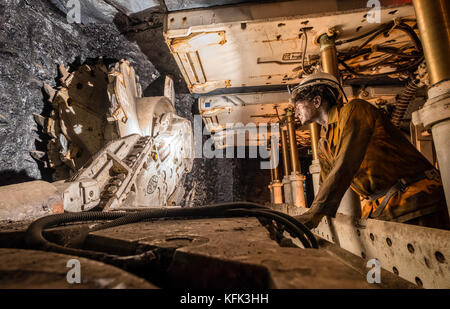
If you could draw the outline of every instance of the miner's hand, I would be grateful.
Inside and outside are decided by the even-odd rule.
[[[325,215],[321,213],[317,212],[309,211],[304,214],[299,216],[294,217],[303,224],[309,229],[311,229],[317,227],[322,219]]]

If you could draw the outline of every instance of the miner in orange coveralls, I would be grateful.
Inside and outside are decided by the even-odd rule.
[[[311,228],[316,227],[324,216],[334,216],[344,194],[349,187],[362,198],[362,218],[371,218],[446,229],[450,228],[449,217],[439,173],[385,116],[367,101],[356,99],[344,104],[342,99],[345,95],[338,81],[333,75],[326,73],[316,73],[307,77],[291,91],[291,99],[295,106],[295,115],[303,125],[315,122],[323,126],[318,147],[320,166],[320,188],[309,210],[298,219]]]

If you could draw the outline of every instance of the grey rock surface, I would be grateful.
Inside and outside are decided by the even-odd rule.
[[[161,75],[134,42],[129,41],[120,35],[114,24],[93,24],[87,25],[69,24],[63,14],[47,1],[43,0],[26,1],[22,0],[5,0],[0,3],[0,116],[0,181],[0,185],[36,179],[48,179],[49,173],[29,155],[31,150],[45,150],[45,137],[34,131],[36,127],[32,113],[43,114],[49,113],[49,107],[42,90],[43,82],[55,87],[58,76],[57,66],[82,63],[88,58],[102,57],[119,59],[127,58],[135,68],[144,89]]]
[[[152,8],[161,6],[157,0],[109,0],[107,1],[101,0],[48,0],[53,4],[64,14],[71,14],[72,17],[76,9],[80,11],[80,22],[84,24],[95,23],[112,23],[116,14],[120,11],[125,14],[130,15]]]
[[[163,87],[159,81],[163,81],[165,73],[174,76],[177,95],[175,105],[178,114],[192,121],[194,114],[198,114],[196,99],[188,91],[162,37],[162,24],[142,31],[126,33],[119,31],[114,23],[69,24],[64,14],[48,1],[5,0],[0,3],[0,185],[10,184],[37,179],[50,180],[50,171],[30,156],[30,151],[37,150],[46,151],[46,137],[39,133],[33,118],[33,113],[46,115],[51,112],[42,89],[43,82],[55,87],[58,76],[57,65],[81,64],[87,59],[101,56],[117,59],[127,58],[135,68],[143,88],[145,96],[162,95]],[[270,172],[258,170],[258,160],[197,158],[194,162],[193,171],[185,176],[185,195],[182,206],[199,206],[215,202],[246,200],[263,201],[268,199],[267,185],[270,180]],[[202,140],[209,139],[206,134]]]

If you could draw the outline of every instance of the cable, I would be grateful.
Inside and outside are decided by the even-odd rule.
[[[284,214],[271,210],[260,204],[248,202],[232,202],[228,203],[222,203],[194,208],[184,208],[176,209],[162,208],[130,213],[120,212],[93,212],[71,213],[52,215],[38,219],[29,225],[25,237],[25,242],[27,246],[31,248],[80,256],[99,260],[104,262],[115,263],[124,257],[94,251],[71,248],[62,246],[51,242],[44,237],[43,233],[44,229],[68,223],[104,220],[114,220],[112,221],[90,229],[84,227],[81,231],[84,236],[91,232],[100,230],[116,226],[138,222],[143,220],[164,218],[171,219],[176,218],[197,217],[204,218],[208,217],[247,216],[264,217],[275,221],[284,225],[289,233],[300,240],[305,248],[318,248],[317,241],[312,233],[301,223],[294,218]],[[139,258],[148,258],[148,255],[140,255]],[[129,259],[136,259],[136,256],[130,256]]]
[[[350,73],[356,76],[369,78],[380,77],[396,74],[415,69],[423,60],[423,52],[420,40],[414,30],[407,24],[401,21],[398,23],[395,21],[391,21],[355,38],[345,40],[334,43],[338,45],[361,39],[365,37],[369,36],[355,51],[345,52],[340,52],[338,60],[341,65]],[[367,54],[372,52],[379,52],[391,55],[392,56],[377,62],[358,68],[359,71],[364,71],[378,66],[392,64],[394,63],[389,61],[395,57],[395,56],[399,58],[396,63],[407,61],[407,65],[396,66],[396,69],[390,72],[375,74],[363,74],[350,67],[345,61]],[[399,30],[407,34],[413,43],[416,50],[417,55],[403,53],[400,49],[392,47],[380,46],[377,45],[370,48],[363,48],[379,35],[393,29]]]
[[[318,248],[318,243],[316,239],[312,233],[305,225],[301,224],[298,220],[293,217],[281,212],[280,212],[272,210],[270,212],[282,217],[288,220],[299,228],[305,233],[313,248]],[[265,211],[263,208],[261,211]]]
[[[378,31],[381,29],[392,27],[392,26],[394,22],[392,20],[391,22],[384,24],[381,25],[361,35],[349,39],[336,41],[335,44],[336,46],[348,43],[359,40],[368,36],[373,33]]]
[[[369,78],[386,76],[412,70],[416,68],[423,60],[423,55],[422,57],[418,59],[411,64],[402,68],[398,67],[395,71],[382,73],[374,74],[362,74],[355,71],[347,65],[344,61],[338,60],[338,62],[344,66],[350,73],[355,75],[359,77],[365,77]]]
[[[115,256],[93,251],[76,249],[74,248],[64,247],[48,241],[43,235],[43,230],[46,228],[67,223],[83,221],[106,220],[110,220],[118,218],[125,215],[125,213],[105,212],[83,212],[81,213],[69,213],[52,215],[41,218],[31,223],[27,230],[25,237],[25,244],[30,248],[75,255],[95,259],[101,261],[110,261],[115,258]],[[86,233],[86,229],[82,232]]]
[[[235,208],[245,207],[266,209],[267,208],[257,203],[247,202],[229,202],[225,203],[219,203],[200,207],[190,208],[168,209],[170,208],[156,208],[127,214],[127,215],[97,227],[90,229],[90,232],[101,230],[121,225],[134,223],[147,219],[183,217],[208,216],[217,216],[227,210]]]
[[[303,233],[297,226],[293,224],[289,221],[282,217],[274,213],[268,212],[261,210],[236,209],[235,209],[231,209],[226,211],[227,215],[228,214],[240,216],[249,216],[262,217],[274,220],[283,224],[291,235],[291,236],[296,237],[299,239],[305,248],[311,248],[311,244],[308,241],[303,235]]]
[[[419,87],[420,81],[413,76],[408,83],[408,84],[397,98],[394,109],[391,116],[391,121],[396,127],[400,127],[401,120],[402,120],[407,109],[410,103],[414,98]]]

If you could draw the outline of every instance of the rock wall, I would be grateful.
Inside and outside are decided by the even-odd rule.
[[[49,179],[49,173],[29,155],[31,150],[45,150],[45,137],[34,131],[33,113],[45,114],[49,112],[42,88],[44,82],[54,86],[58,75],[56,66],[82,63],[87,59],[101,56],[118,59],[127,58],[136,68],[144,88],[159,77],[159,73],[135,43],[129,41],[121,36],[114,24],[94,24],[84,25],[68,23],[65,16],[46,0],[1,0],[0,5],[0,115],[0,185],[20,182],[35,179]]]
[[[166,73],[174,76],[178,94],[175,106],[180,115],[193,121],[193,115],[198,114],[195,97],[190,95],[162,38],[162,25],[158,24],[143,31],[126,33],[113,23],[69,24],[64,14],[48,0],[3,0],[0,4],[0,185],[16,183],[36,179],[50,180],[50,171],[29,155],[32,150],[46,150],[46,137],[37,132],[32,113],[48,116],[50,110],[42,88],[44,83],[55,86],[58,75],[57,66],[61,64],[74,66],[83,63],[86,59],[99,57],[130,60],[140,78],[145,96],[162,95],[162,82]],[[265,201],[269,199],[267,185],[270,180],[270,172],[257,169],[259,160],[229,159],[213,159],[199,158],[195,160],[192,172],[185,176],[185,195],[183,206],[197,206],[215,202],[243,200]]]
[[[194,163],[192,171],[185,178],[185,187],[186,193],[183,205],[190,207],[213,203],[237,201],[250,201],[264,203],[270,200],[270,196],[267,186],[270,181],[270,170],[260,170],[260,159],[218,158],[210,159],[202,157],[194,159]],[[197,101],[191,94],[177,94],[175,106],[179,115],[188,119],[193,123],[194,121],[194,115],[198,115]],[[204,134],[202,139],[203,143],[211,136]]]

